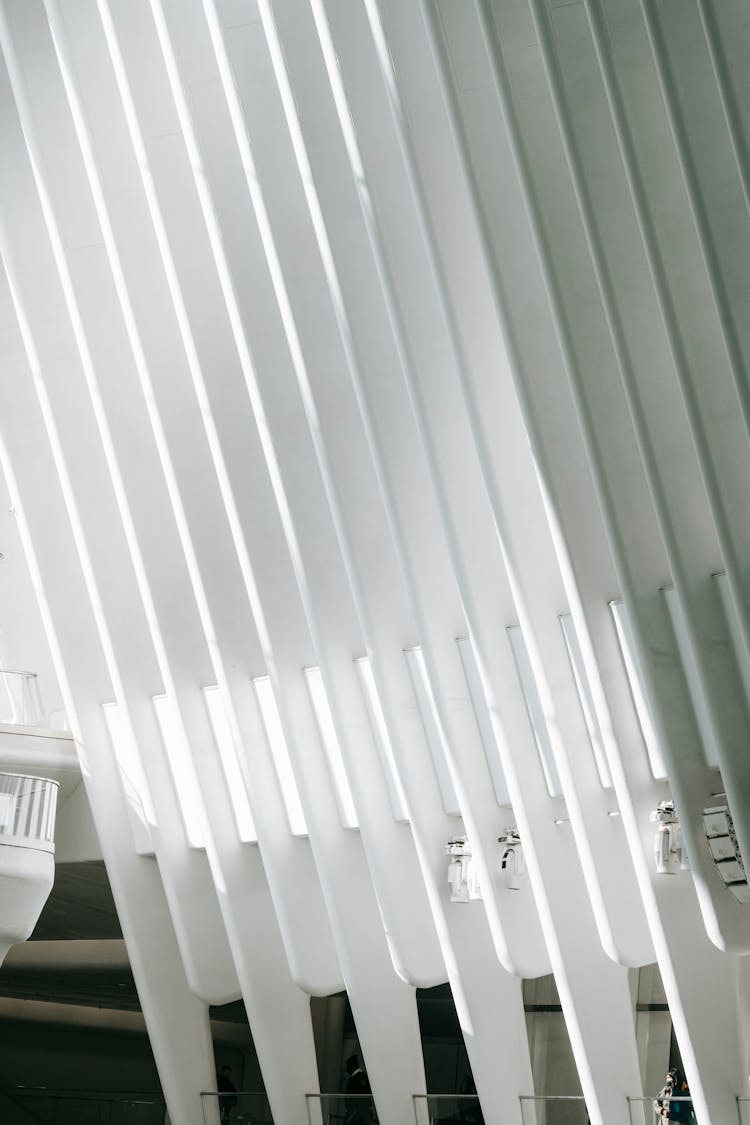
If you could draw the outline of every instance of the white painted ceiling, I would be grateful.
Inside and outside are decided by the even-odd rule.
[[[402,979],[424,986],[460,979],[461,926],[446,902],[446,841],[469,834],[493,957],[517,977],[564,973],[577,957],[568,914],[590,917],[597,950],[630,967],[668,958],[670,919],[680,912],[718,949],[750,952],[750,910],[724,888],[702,835],[702,809],[727,802],[741,849],[750,856],[748,513],[750,293],[748,118],[750,23],[742,0],[552,0],[2,0],[0,14],[0,427],[2,464],[27,565],[15,580],[27,606],[32,581],[47,637],[34,645],[72,721],[119,911],[136,911],[138,876],[112,874],[124,853],[155,854],[191,988],[216,1003],[242,992],[243,873],[269,902],[267,920],[295,981],[314,995],[336,991],[356,973],[353,949],[385,948]],[[677,803],[692,868],[666,890],[653,873],[651,809],[671,793]],[[516,892],[504,887],[497,837],[510,825],[519,829],[528,870]],[[4,659],[34,658],[17,613],[7,612]],[[622,650],[611,603],[621,603],[631,642]],[[216,684],[223,710],[210,719],[203,689]]]

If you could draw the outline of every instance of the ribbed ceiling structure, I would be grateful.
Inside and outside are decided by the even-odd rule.
[[[173,1125],[203,1125],[199,1093],[215,1081],[206,1004],[244,998],[276,1125],[302,1125],[318,1082],[308,998],[347,989],[382,1125],[408,1125],[424,1081],[414,988],[450,981],[487,1125],[521,1125],[520,1095],[533,1092],[520,980],[554,972],[592,1124],[631,1125],[627,1100],[641,1088],[627,968],[658,962],[701,1125],[733,1123],[749,1072],[744,956],[750,953],[750,902],[740,855],[750,856],[750,519],[750,316],[750,9],[745,0],[1,0],[0,5],[0,425],[3,468],[81,762]]]

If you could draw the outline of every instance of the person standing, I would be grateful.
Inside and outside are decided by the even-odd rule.
[[[219,1095],[220,1118],[221,1122],[228,1122],[231,1115],[232,1110],[237,1103],[236,1088],[231,1080],[231,1067],[225,1063],[221,1068],[220,1074],[217,1077],[217,1087]]]
[[[689,1088],[686,1077],[678,1068],[673,1068],[667,1073],[665,1085],[660,1092],[654,1104],[654,1108],[657,1115],[672,1122],[680,1122],[684,1125],[693,1125],[695,1118],[692,1101],[689,1097]]]
[[[370,1125],[373,1119],[371,1099],[362,1096],[371,1094],[371,1090],[368,1078],[361,1066],[357,1055],[353,1054],[346,1059],[345,1067],[347,1078],[345,1088],[345,1125]]]

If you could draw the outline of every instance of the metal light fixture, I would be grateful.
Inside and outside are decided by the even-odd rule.
[[[467,902],[471,899],[481,899],[482,895],[474,867],[471,848],[467,836],[461,836],[451,839],[445,846],[444,851],[450,858],[448,869],[448,881],[450,888],[450,898],[452,902]]]
[[[683,836],[673,799],[661,801],[650,817],[651,822],[658,825],[654,838],[654,850],[657,874],[674,874],[681,870],[687,870],[689,865],[684,848]]]
[[[502,848],[501,865],[501,872],[503,884],[507,890],[520,890],[520,877],[527,871],[519,832],[515,827],[508,827],[498,839],[498,841]]]

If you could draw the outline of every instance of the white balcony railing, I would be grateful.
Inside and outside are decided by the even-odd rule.
[[[42,709],[36,673],[0,669],[0,724],[27,726],[37,726],[42,724]]]
[[[58,784],[55,780],[15,774],[0,773],[0,844],[14,843],[19,844],[26,842],[30,846],[53,851]]]

